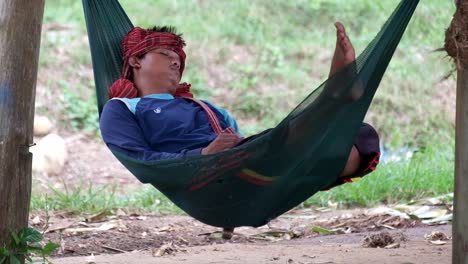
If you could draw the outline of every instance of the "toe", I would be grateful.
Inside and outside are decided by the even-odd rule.
[[[343,29],[344,28],[343,24],[339,21],[336,21],[335,23],[335,27],[338,29]]]

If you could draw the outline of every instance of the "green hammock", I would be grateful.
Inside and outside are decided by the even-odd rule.
[[[355,63],[346,67],[333,76],[316,89],[287,116],[281,123],[249,142],[224,152],[212,155],[189,157],[180,159],[148,162],[132,159],[118,152],[113,153],[125,167],[142,182],[152,184],[185,212],[204,223],[215,226],[229,228],[241,226],[261,226],[302,202],[318,191],[333,184],[344,167],[354,140],[377,88],[390,60],[417,5],[419,0],[402,0],[380,32],[357,59]],[[124,35],[133,27],[117,0],[83,0],[93,64],[99,113],[108,99],[107,90],[111,83],[120,77],[122,62],[120,43]]]

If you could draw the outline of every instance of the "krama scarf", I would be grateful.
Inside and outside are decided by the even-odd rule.
[[[125,36],[122,42],[123,56],[123,62],[122,77],[112,84],[109,89],[109,97],[112,98],[116,97],[123,98],[136,98],[139,92],[132,81],[132,70],[129,64],[129,58],[133,56],[139,57],[156,48],[162,48],[170,50],[178,54],[180,61],[180,75],[182,76],[185,66],[186,53],[182,50],[186,42],[178,35],[167,32],[155,32],[150,30],[146,30],[139,27],[135,27]],[[190,84],[184,83],[180,83],[176,92],[176,96],[193,98],[193,96],[190,92]]]

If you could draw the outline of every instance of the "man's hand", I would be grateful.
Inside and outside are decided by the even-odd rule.
[[[236,134],[232,134],[222,133],[224,134],[219,134],[217,138],[209,144],[206,148],[202,149],[201,154],[205,155],[210,154],[212,154],[227,150],[237,145],[242,139]]]

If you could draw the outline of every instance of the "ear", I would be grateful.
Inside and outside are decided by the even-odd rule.
[[[136,68],[137,69],[141,68],[140,59],[135,56],[131,56],[129,59],[129,64],[132,68]]]

